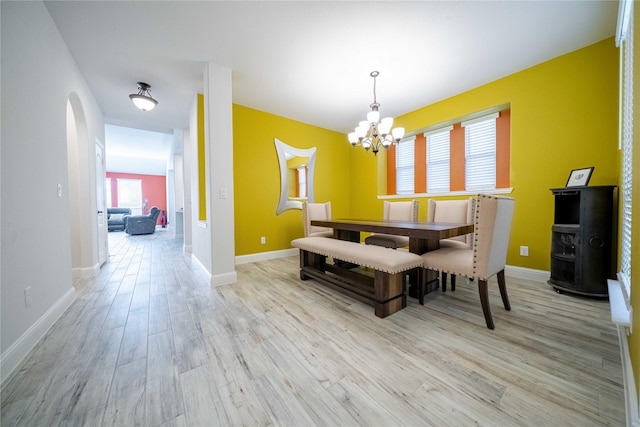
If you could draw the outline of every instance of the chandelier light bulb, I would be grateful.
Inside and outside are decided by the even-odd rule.
[[[367,121],[370,123],[376,123],[379,121],[380,113],[376,110],[368,112],[367,115]]]
[[[395,142],[401,142],[399,141],[403,138],[405,131],[406,130],[402,127],[397,127],[399,128],[394,128],[392,131],[393,140],[395,140]]]
[[[393,120],[391,117],[387,117],[383,119],[382,120],[378,126],[380,134],[384,137],[388,134],[390,133],[393,122]]]

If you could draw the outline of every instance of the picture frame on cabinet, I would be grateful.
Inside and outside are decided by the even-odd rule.
[[[594,169],[594,167],[588,167],[586,168],[576,169],[572,170],[566,183],[566,187],[583,186],[587,186]]]

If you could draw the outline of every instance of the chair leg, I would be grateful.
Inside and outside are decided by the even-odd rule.
[[[443,272],[441,274],[441,290],[442,292],[446,292],[447,282],[447,273]]]
[[[454,291],[455,291],[456,285],[456,275],[451,274],[451,290]]]
[[[511,308],[506,287],[505,275],[504,270],[501,270],[501,271],[497,273],[497,278],[500,292],[504,306],[507,311],[511,310]]]
[[[494,323],[492,317],[491,310],[489,305],[488,294],[488,285],[487,280],[482,280],[478,279],[478,286],[479,294],[484,315],[487,327],[493,330],[494,328]]]

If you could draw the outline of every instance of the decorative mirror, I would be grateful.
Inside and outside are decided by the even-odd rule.
[[[313,181],[315,165],[315,160],[316,148],[301,149],[290,146],[275,138],[274,141],[278,157],[280,172],[281,187],[280,190],[280,198],[276,213],[278,215],[289,209],[302,209],[302,201],[314,202]]]

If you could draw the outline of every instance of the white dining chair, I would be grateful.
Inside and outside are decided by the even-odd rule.
[[[398,220],[414,222],[417,221],[419,206],[416,200],[411,201],[395,202],[384,201],[383,212],[383,216],[384,220]],[[373,233],[364,240],[365,244],[381,246],[392,248],[400,248],[409,246],[409,237],[379,233]]]
[[[453,246],[445,247],[423,254],[424,267],[421,271],[418,293],[420,305],[424,304],[425,269],[437,271],[470,278],[476,280],[486,324],[489,329],[494,329],[494,324],[488,300],[488,279],[497,274],[498,285],[505,310],[511,310],[507,292],[504,272],[514,207],[514,199],[480,194],[477,199],[474,224],[474,239],[471,246]]]
[[[474,222],[474,216],[476,199],[473,197],[463,200],[438,200],[430,199],[428,203],[427,218],[428,222],[441,222],[462,223],[469,224]],[[439,247],[472,247],[473,233],[469,234],[441,240],[439,242]],[[440,286],[442,292],[446,292],[447,288],[447,273],[442,272]],[[451,275],[451,289],[455,292],[456,280],[456,275]]]
[[[314,203],[302,202],[302,213],[304,233],[305,237],[333,237],[333,229],[325,227],[320,227],[311,225],[311,220],[329,220],[332,218],[331,213],[331,202],[321,203]]]

